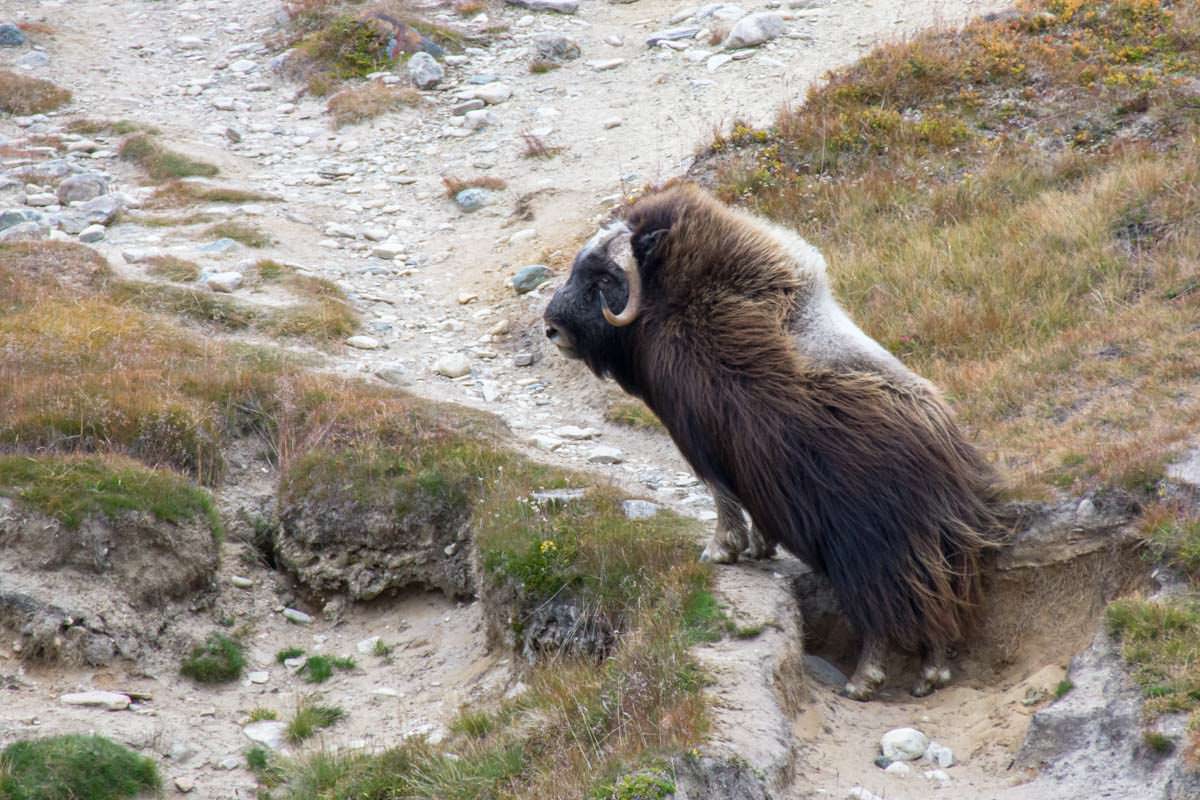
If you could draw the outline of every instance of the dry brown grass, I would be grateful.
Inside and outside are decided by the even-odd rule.
[[[488,6],[484,0],[455,0],[452,4],[455,13],[461,16],[474,16],[486,10]]]
[[[188,260],[172,256],[164,255],[148,257],[145,261],[147,274],[177,282],[193,282],[199,277],[200,269],[196,263]]]
[[[172,180],[157,188],[143,206],[152,209],[175,208],[202,202],[235,204],[279,201],[279,197],[254,191],[181,180]]]
[[[27,34],[42,35],[51,36],[57,33],[57,29],[47,23],[40,21],[26,21],[17,23],[17,27]]]
[[[1088,1],[1039,6],[1012,20],[973,23],[962,31],[924,34],[905,44],[884,46],[812,91],[804,107],[785,110],[769,131],[738,125],[715,141],[704,167],[722,195],[796,227],[821,246],[830,262],[837,293],[868,332],[944,389],[1019,492],[1029,494],[1115,483],[1141,489],[1153,483],[1173,448],[1200,419],[1197,324],[1200,319],[1200,162],[1200,106],[1182,88],[1200,74],[1200,14],[1195,7],[1138,0]]]
[[[550,159],[560,154],[564,148],[560,146],[553,146],[549,145],[540,137],[529,131],[524,131],[520,134],[524,143],[524,148],[521,155],[526,158]]]
[[[24,75],[8,70],[0,69],[0,111],[14,115],[23,116],[44,113],[57,109],[70,101],[72,96],[71,92],[49,81]]]
[[[479,176],[463,179],[452,176],[443,176],[442,180],[448,197],[452,199],[460,192],[469,188],[482,188],[497,191],[507,188],[507,183],[502,179],[492,176]]]
[[[239,242],[248,247],[259,249],[266,247],[273,243],[269,234],[253,224],[232,220],[228,220],[211,225],[202,232],[204,236],[210,238],[228,238]]]
[[[372,81],[360,86],[350,87],[342,90],[330,97],[327,103],[327,112],[331,114],[333,127],[337,128],[362,122],[402,108],[416,106],[421,102],[421,95],[419,91],[410,87],[391,87],[377,81]]]
[[[149,133],[135,133],[125,138],[120,145],[119,154],[121,159],[135,164],[145,171],[150,180],[157,183],[188,177],[214,177],[219,171],[216,166],[176,152],[162,146]]]

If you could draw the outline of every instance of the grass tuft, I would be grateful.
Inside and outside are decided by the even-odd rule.
[[[307,682],[314,683],[322,683],[332,677],[335,669],[351,670],[357,667],[356,662],[351,658],[322,656],[318,655],[308,657],[299,672],[303,674]]]
[[[666,431],[661,422],[649,408],[639,401],[633,400],[619,400],[609,404],[604,413],[604,418],[610,422],[643,431]]]
[[[347,715],[341,707],[318,704],[306,699],[300,703],[293,718],[288,724],[286,733],[288,741],[298,744],[314,736],[320,729],[330,727]]]
[[[118,800],[157,790],[161,781],[155,762],[101,736],[65,735],[34,740],[14,742],[0,751],[0,797],[16,800]]]
[[[274,243],[269,234],[254,225],[235,221],[225,221],[210,226],[203,231],[204,236],[214,238],[228,238],[239,242],[248,247],[258,249],[266,247]]]
[[[172,256],[165,255],[161,256],[153,256],[145,260],[147,274],[177,282],[193,282],[200,276],[200,268],[195,262]]]
[[[152,209],[174,208],[191,205],[200,202],[234,204],[278,201],[280,197],[253,191],[181,180],[171,180],[156,189],[143,206]]]
[[[278,651],[275,656],[277,663],[283,664],[285,661],[299,657],[303,655],[305,651],[301,648],[297,647],[288,647]]]
[[[72,96],[71,92],[58,86],[52,82],[24,75],[8,70],[0,69],[0,111],[13,115],[24,116],[44,113],[55,110],[69,102]]]
[[[120,158],[135,164],[143,170],[152,181],[157,183],[187,177],[213,177],[220,171],[215,165],[200,161],[167,149],[158,144],[149,133],[135,133],[123,140],[118,151]]]
[[[246,664],[243,647],[237,640],[218,633],[213,633],[202,644],[195,647],[184,660],[181,666],[181,673],[201,683],[226,683],[237,679],[242,673]]]
[[[1055,699],[1060,699],[1068,694],[1075,687],[1071,680],[1064,678],[1055,686],[1054,695]]]
[[[278,713],[273,709],[262,707],[256,707],[250,711],[249,718],[251,722],[264,721],[273,721],[278,719]]]
[[[420,92],[410,87],[392,87],[377,81],[372,81],[362,85],[343,89],[330,97],[327,103],[327,111],[332,117],[333,128],[337,128],[362,122],[402,108],[416,106],[422,101]]]
[[[526,158],[549,159],[558,155],[566,148],[549,145],[540,137],[530,131],[524,131],[520,134],[524,145],[522,156]]]

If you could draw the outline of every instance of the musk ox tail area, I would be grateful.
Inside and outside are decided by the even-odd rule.
[[[676,187],[638,202],[627,217],[637,253],[639,235],[662,230],[652,251],[639,254],[638,267],[644,287],[640,322],[630,334],[634,371],[627,381],[656,412],[701,478],[736,495],[762,533],[829,577],[845,612],[863,635],[874,635],[913,651],[960,641],[981,595],[980,558],[997,536],[994,472],[966,440],[937,391],[915,375],[861,365],[832,365],[805,352],[797,337],[811,308],[810,299],[824,288],[824,276],[804,272],[777,239],[692,187]]]

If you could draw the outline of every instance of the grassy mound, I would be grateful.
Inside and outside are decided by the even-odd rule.
[[[15,115],[29,115],[45,113],[57,109],[71,100],[72,95],[70,91],[62,88],[51,82],[21,74],[8,70],[0,69],[0,111]]]
[[[180,673],[201,683],[226,683],[237,679],[243,672],[246,662],[243,645],[237,640],[215,632],[209,636],[203,644],[196,646],[182,662]]]
[[[0,798],[7,800],[118,800],[157,790],[161,783],[155,762],[100,736],[67,735],[36,740],[15,742],[0,752]]]

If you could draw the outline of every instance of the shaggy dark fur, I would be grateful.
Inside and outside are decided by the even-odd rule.
[[[625,289],[612,278],[613,265],[576,263],[569,282],[547,308],[547,321],[570,331],[571,346],[599,375],[612,375],[628,392],[643,399],[659,417],[700,478],[735,495],[763,534],[829,577],[844,611],[862,634],[875,634],[906,650],[925,650],[961,640],[972,609],[980,601],[980,557],[995,532],[993,471],[964,438],[947,407],[934,391],[877,371],[836,368],[815,363],[799,352],[791,335],[809,289],[782,245],[698,190],[684,185],[652,195],[636,203],[625,215],[643,285],[640,315],[631,326],[614,329],[600,317],[598,291],[616,311],[625,305]]]

